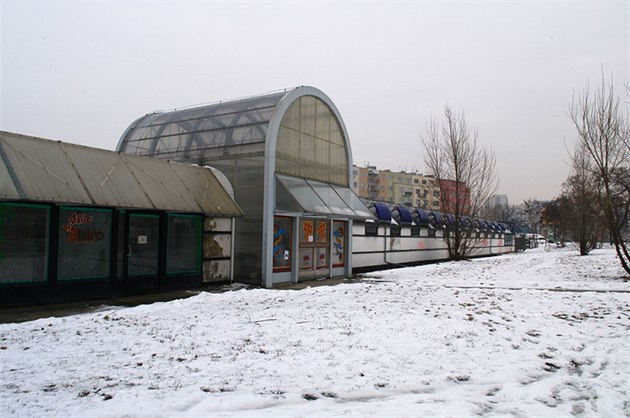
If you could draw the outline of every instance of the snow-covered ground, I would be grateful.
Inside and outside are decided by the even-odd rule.
[[[576,251],[536,249],[522,253],[458,263],[445,263],[371,273],[359,282],[294,290],[237,289],[221,293],[204,293],[187,299],[128,308],[110,308],[87,314],[0,325],[0,416],[190,417],[195,416],[475,416],[630,416],[630,287],[611,249],[597,250],[587,257],[579,257]]]

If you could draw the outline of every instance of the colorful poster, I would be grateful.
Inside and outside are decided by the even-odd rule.
[[[328,232],[329,222],[327,221],[318,221],[317,224],[317,243],[328,243],[329,241],[329,237]]]
[[[328,268],[329,264],[328,263],[328,251],[329,249],[325,247],[318,247],[317,250],[317,262],[316,267],[317,269]]]
[[[305,270],[309,270],[313,269],[313,248],[301,248],[299,252],[300,268],[300,269]]]
[[[339,221],[334,221],[333,224],[333,267],[343,267],[345,264],[344,258],[345,242],[345,222]]]
[[[300,243],[314,243],[314,221],[310,220],[301,220],[300,237]]]
[[[290,271],[291,267],[291,258],[290,254],[291,246],[291,218],[281,217],[274,217],[273,253],[273,267],[274,271]]]

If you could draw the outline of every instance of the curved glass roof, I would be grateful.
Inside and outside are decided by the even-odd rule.
[[[265,142],[268,124],[278,104],[287,93],[284,91],[260,96],[173,111],[152,113],[139,118],[129,126],[120,139],[117,150],[122,152],[180,160],[202,159],[243,153],[238,151],[253,151],[247,145]],[[260,147],[255,147],[260,153],[264,150]]]
[[[275,170],[281,173],[348,187],[351,161],[349,144],[343,123],[334,105],[325,94],[311,87],[298,87],[293,89],[254,97],[173,111],[148,114],[134,121],[123,134],[117,146],[117,151],[166,159],[212,165],[214,161],[263,155],[267,152],[275,152]],[[265,147],[267,141],[272,142],[273,146]]]

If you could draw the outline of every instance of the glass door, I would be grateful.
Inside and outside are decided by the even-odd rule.
[[[326,220],[305,219],[301,219],[299,235],[300,239],[299,246],[299,271],[298,276],[300,280],[310,280],[318,278],[327,277],[330,275],[330,221]]]
[[[127,277],[131,278],[136,277],[148,277],[155,278],[156,287],[158,281],[159,215],[135,214],[129,214],[129,229],[127,253]]]
[[[330,220],[318,220],[316,223],[316,237],[315,250],[316,254],[315,269],[316,269],[315,276],[317,278],[326,277],[330,276]]]

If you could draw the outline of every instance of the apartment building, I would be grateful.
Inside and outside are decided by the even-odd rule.
[[[433,210],[440,210],[440,191],[439,184],[433,176],[420,174],[416,172],[394,171],[388,169],[380,170],[373,166],[360,167],[353,166],[353,188],[356,194],[367,199],[411,207],[418,207]]]
[[[432,210],[440,210],[440,190],[439,183],[434,176],[428,175],[416,174],[413,179],[414,185],[414,191],[416,202],[414,206]]]

